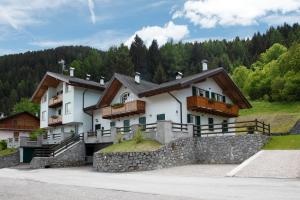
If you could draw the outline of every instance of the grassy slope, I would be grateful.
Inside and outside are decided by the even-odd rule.
[[[256,118],[259,120],[262,120],[266,122],[271,124],[271,131],[274,132],[288,132],[293,126],[300,118],[300,102],[284,103],[274,102],[256,101],[251,102],[253,108],[249,109],[241,110],[240,115],[240,116],[237,121],[252,120]]]
[[[6,156],[16,152],[17,150],[13,148],[7,148],[9,149],[1,150],[0,153],[0,158],[2,156]]]
[[[269,143],[265,145],[264,149],[267,150],[285,150],[296,149],[300,149],[300,135],[290,135],[286,136],[275,136],[271,137],[271,139]]]
[[[151,151],[156,150],[161,147],[161,144],[153,140],[145,140],[142,142],[138,144],[135,143],[135,141],[131,140],[127,141],[123,141],[122,143],[112,145],[105,148],[101,150],[102,153],[121,152],[134,152]]]

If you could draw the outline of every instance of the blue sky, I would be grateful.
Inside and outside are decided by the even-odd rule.
[[[184,0],[67,0],[0,0],[0,55],[57,47],[63,45],[85,45],[105,50],[111,46],[123,43],[130,45],[134,35],[138,34],[148,46],[153,39],[157,39],[159,44],[162,45],[171,39],[176,42],[181,41],[201,41],[209,39],[231,39],[237,36],[243,38],[252,36],[254,32],[260,31],[264,32],[268,27],[278,25],[286,22],[290,24],[300,21],[300,0]]]

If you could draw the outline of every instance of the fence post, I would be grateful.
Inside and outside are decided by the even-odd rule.
[[[259,120],[255,119],[255,131],[258,132],[258,126],[257,128],[258,122],[257,124],[258,121]]]
[[[263,120],[263,134],[265,134],[265,122]]]
[[[268,135],[271,135],[270,130],[270,123],[268,126]]]

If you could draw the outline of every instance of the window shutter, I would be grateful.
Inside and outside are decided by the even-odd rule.
[[[110,127],[115,127],[115,122],[110,122]]]
[[[210,98],[209,95],[209,91],[205,91],[205,94],[206,98]]]
[[[227,97],[223,96],[223,99],[222,99],[225,104],[226,102],[226,98]]]
[[[124,120],[123,123],[124,128],[124,132],[129,132],[130,128],[129,125],[130,127],[130,120]]]
[[[158,114],[157,117],[157,121],[164,120],[165,120],[165,114]]]
[[[193,96],[197,96],[197,89],[194,85],[192,88],[192,94]]]
[[[193,123],[193,118],[192,114],[187,114],[187,123]]]
[[[140,117],[139,120],[139,124],[143,125],[146,124],[146,117]]]

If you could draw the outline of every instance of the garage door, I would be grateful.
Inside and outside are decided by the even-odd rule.
[[[23,163],[30,163],[33,157],[33,150],[35,149],[29,148],[23,148]]]

